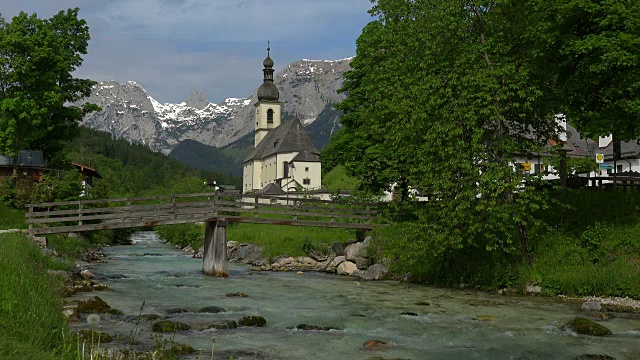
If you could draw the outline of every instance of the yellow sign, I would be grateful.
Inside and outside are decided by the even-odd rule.
[[[522,170],[527,171],[531,171],[531,164],[529,163],[524,163],[520,164],[522,169]]]
[[[596,163],[604,163],[604,154],[600,153],[597,153],[596,156]]]

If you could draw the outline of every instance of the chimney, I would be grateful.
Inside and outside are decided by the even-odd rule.
[[[598,140],[599,148],[604,148],[608,146],[611,142],[612,140],[612,136],[610,133],[609,135],[605,137],[599,136]]]

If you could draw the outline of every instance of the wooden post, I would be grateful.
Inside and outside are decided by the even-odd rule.
[[[81,202],[80,201],[78,205],[79,211],[79,217],[81,218],[83,215],[83,203]],[[83,221],[81,220],[79,220],[78,223],[78,225],[83,225]]]
[[[330,213],[331,217],[330,218],[330,222],[335,222],[335,219],[333,215],[334,213],[334,204],[333,199],[330,204]]]
[[[254,210],[257,210],[254,213],[254,217],[257,217],[258,215],[258,211],[257,213],[258,208],[259,198],[256,194],[255,197],[256,195],[255,200]]]
[[[28,210],[30,215],[33,215],[33,206],[31,205],[29,205],[29,210]],[[28,225],[29,230],[33,229],[33,224],[31,223],[29,223],[29,227]],[[30,221],[31,220],[34,218],[30,217]]]
[[[172,200],[171,198],[172,203],[171,218],[171,219],[175,219],[177,218],[176,209],[176,196],[174,195],[172,195]]]
[[[206,275],[218,277],[228,277],[228,267],[227,250],[226,231],[227,221],[220,219],[220,220],[206,223],[205,234],[205,238],[202,273]]]

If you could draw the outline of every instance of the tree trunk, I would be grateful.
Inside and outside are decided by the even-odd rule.
[[[522,222],[517,222],[517,226],[520,238],[523,259],[525,260],[528,266],[532,266],[532,256],[529,247],[529,241],[527,232],[526,227]]]

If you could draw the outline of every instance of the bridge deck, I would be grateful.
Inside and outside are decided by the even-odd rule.
[[[338,201],[327,201],[307,198],[257,195],[229,195],[221,196],[215,193],[189,194],[136,198],[129,198],[29,204],[26,219],[31,234],[48,234],[163,225],[208,222],[223,220],[230,222],[282,225],[361,229],[373,229],[379,207],[384,203],[365,203]]]

